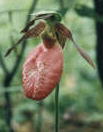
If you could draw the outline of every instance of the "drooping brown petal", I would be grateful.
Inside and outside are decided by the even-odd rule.
[[[15,49],[18,44],[20,44],[21,41],[24,40],[24,36],[20,39],[19,39],[15,45],[8,49],[5,55],[5,57],[9,55],[11,51]]]
[[[73,43],[76,48],[82,57],[95,69],[95,65],[90,57],[86,52],[87,51],[83,51],[85,50],[81,48],[74,42],[76,41],[72,40]]]
[[[35,19],[31,21],[21,30],[21,33],[24,33],[28,31],[30,27],[31,26],[35,23]]]
[[[75,47],[82,57],[94,68],[95,68],[95,66],[92,60],[89,56],[83,49],[79,47],[80,46],[76,44],[72,36],[72,34],[70,30],[66,28],[63,24],[59,23],[56,23],[55,26],[56,31],[60,33],[62,33],[60,34],[66,37],[72,41]]]
[[[14,49],[15,49],[16,46],[22,42],[20,41],[22,41],[29,38],[34,37],[38,37],[44,30],[46,26],[46,23],[44,21],[40,21],[36,26],[26,32],[17,42],[14,46],[9,49],[8,50],[5,55],[6,56],[8,56],[10,52]]]

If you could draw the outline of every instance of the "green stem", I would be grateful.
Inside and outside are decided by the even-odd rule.
[[[55,95],[55,132],[59,132],[59,85],[58,83],[56,88]]]
[[[42,113],[43,107],[43,102],[41,102],[43,101],[39,102],[38,106],[39,104],[38,108],[37,119],[36,129],[36,132],[42,132],[42,115],[43,117]]]

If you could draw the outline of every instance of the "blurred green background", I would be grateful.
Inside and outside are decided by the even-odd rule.
[[[3,57],[8,48],[16,42],[21,36],[20,32],[27,22],[31,20],[34,17],[29,14],[45,10],[59,10],[64,13],[62,23],[66,26],[72,31],[74,38],[79,45],[86,50],[96,64],[96,32],[94,15],[92,11],[88,9],[83,12],[82,9],[82,4],[90,8],[90,9],[94,9],[94,1],[92,0],[56,0],[15,0],[0,0],[0,132],[46,132],[52,132],[54,128],[54,120],[55,116],[54,111],[55,111],[54,102],[54,94],[55,90],[45,99],[44,99],[42,103],[31,100],[24,97],[22,90],[21,74],[22,70],[22,65],[24,62],[25,58],[30,50],[41,42],[40,38],[27,40],[24,50],[22,45],[17,47],[16,51],[13,51],[7,58]],[[95,71],[91,66],[90,67],[87,63],[78,53],[70,41],[67,41],[64,51],[64,62],[65,60],[64,69],[60,85],[60,132],[85,132],[89,131],[94,132],[98,132],[103,130],[103,90],[98,76],[98,72],[97,67]],[[87,14],[85,17],[85,13]]]

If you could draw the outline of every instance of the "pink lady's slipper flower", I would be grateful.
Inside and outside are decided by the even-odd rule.
[[[35,14],[35,19],[28,23],[28,25],[21,31],[24,33],[25,33],[21,39],[11,48],[10,48],[6,54],[6,57],[22,40],[27,39],[31,37],[36,37],[40,36],[42,38],[43,42],[40,44],[30,52],[25,61],[23,67],[22,76],[22,80],[24,92],[25,96],[34,100],[41,100],[48,96],[53,90],[59,82],[62,74],[63,68],[63,49],[65,45],[66,39],[68,39],[72,41],[74,45],[81,55],[83,57],[88,61],[88,63],[94,67],[94,65],[92,61],[85,51],[78,46],[74,41],[71,33],[64,25],[59,22],[61,19],[60,15],[56,13],[52,12],[50,13],[40,13],[36,15]],[[34,24],[36,20],[38,20],[41,19],[35,27],[31,28],[29,27]]]

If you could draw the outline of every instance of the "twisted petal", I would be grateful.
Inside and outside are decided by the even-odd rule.
[[[24,40],[32,37],[36,37],[40,36],[40,35],[44,30],[46,26],[46,23],[44,21],[40,21],[37,25],[26,32],[17,42],[14,46],[9,49],[8,50],[5,55],[6,56],[8,56],[13,49],[16,49],[14,48]]]
[[[94,68],[95,68],[95,66],[92,60],[86,52],[87,51],[85,51],[81,48],[79,46],[74,40],[72,36],[72,34],[70,30],[66,28],[63,24],[59,23],[57,23],[56,22],[55,27],[56,32],[58,32],[62,35],[60,36],[64,36],[69,39],[73,42],[73,44],[82,57]]]

